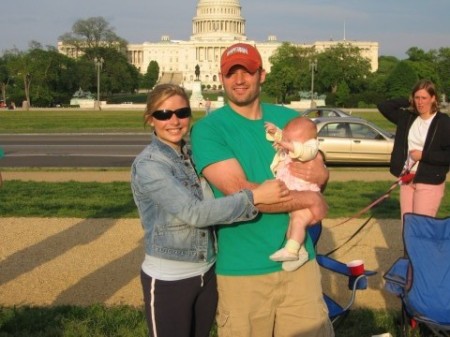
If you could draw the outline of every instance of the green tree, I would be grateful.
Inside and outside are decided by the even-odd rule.
[[[0,84],[1,94],[1,98],[6,104],[7,96],[7,88],[10,83],[12,79],[11,75],[7,66],[7,57],[3,55],[0,59]]]
[[[270,95],[276,97],[277,101],[283,103],[287,102],[288,96],[293,96],[298,95],[298,92],[307,88],[305,84],[309,78],[308,73],[309,60],[315,52],[311,49],[297,47],[289,43],[283,43],[270,58],[272,66],[269,74],[267,75],[265,83],[263,87],[264,91]]]
[[[438,53],[436,63],[437,61],[437,71],[440,77],[440,92],[446,95],[446,101],[449,102],[450,92],[450,47],[440,48]]]
[[[48,106],[57,103],[62,103],[70,98],[71,94],[76,90],[78,72],[76,66],[76,61],[60,53],[53,47],[48,47],[45,51],[39,43],[31,43],[28,51],[24,52],[13,50],[7,52],[3,57],[6,61],[9,75],[13,82],[14,86],[10,96],[13,101],[23,101],[25,96],[26,107],[35,106]]]
[[[337,88],[339,83],[345,82],[348,86],[351,92],[358,92],[365,88],[366,80],[367,76],[369,76],[371,67],[368,59],[362,57],[359,48],[346,44],[341,43],[324,51],[317,56],[318,62],[317,88],[322,92],[336,93]]]
[[[336,102],[335,100],[336,105],[340,107],[344,107],[346,106],[350,96],[350,90],[346,82],[344,81],[345,82],[341,82],[337,87],[336,93],[335,98],[336,96]]]
[[[139,72],[137,68],[129,63],[125,55],[113,48],[99,47],[87,49],[84,56],[79,59],[83,62],[82,66],[89,79],[88,87],[90,91],[97,91],[97,74],[94,62],[94,58],[101,58],[104,60],[101,71],[100,80],[100,88],[103,96],[111,94],[127,92],[128,93],[133,93],[139,88]]]
[[[22,52],[17,50],[13,50],[7,52],[9,58],[8,63],[8,68],[11,75],[16,79],[17,87],[19,93],[22,98],[25,97],[26,104],[25,107],[28,110],[31,105],[31,100],[30,91],[32,78],[33,64],[33,60],[29,53]]]
[[[84,20],[80,19],[75,22],[72,27],[72,31],[63,34],[59,38],[64,44],[73,46],[82,51],[93,48],[105,47],[114,48],[120,51],[124,52],[126,51],[127,41],[116,34],[113,27],[102,17],[92,17]]]
[[[146,74],[143,77],[141,83],[141,88],[150,89],[154,87],[158,80],[159,76],[159,72],[160,70],[157,61],[153,60],[148,65]]]
[[[409,97],[411,90],[417,81],[418,77],[415,71],[410,62],[404,60],[398,63],[386,80],[387,94],[387,98]]]
[[[440,77],[438,72],[437,61],[437,50],[431,50],[427,52],[417,47],[412,47],[405,53],[410,57],[406,60],[414,70],[417,75],[418,79],[428,79],[432,81],[439,87],[440,85]]]
[[[390,56],[381,56],[378,62],[379,66],[376,72],[372,73],[367,77],[368,83],[368,90],[372,92],[384,95],[387,91],[385,82],[387,78],[400,61],[396,57]]]
[[[423,61],[434,62],[435,56],[435,51],[431,50],[429,52],[425,52],[424,50],[417,47],[410,47],[406,52],[407,55],[409,60],[415,62],[419,62]]]

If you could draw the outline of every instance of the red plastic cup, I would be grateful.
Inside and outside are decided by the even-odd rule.
[[[364,274],[365,269],[364,268],[364,261],[362,260],[354,260],[347,263],[347,268],[348,266],[351,275],[354,276],[358,276]]]

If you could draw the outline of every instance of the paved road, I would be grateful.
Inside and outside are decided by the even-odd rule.
[[[66,181],[70,180],[89,181],[126,181],[130,179],[128,170],[134,158],[149,142],[149,135],[145,133],[135,134],[40,134],[0,135],[0,146],[5,152],[5,157],[0,160],[0,168],[14,168],[14,171],[3,171],[3,177],[7,180],[15,179],[24,180],[53,181]],[[393,178],[388,171],[388,167],[382,168],[357,168],[341,171],[336,171],[331,168],[330,181],[343,180],[392,180]],[[66,171],[45,173],[41,169],[50,168],[78,168],[75,172]],[[113,171],[101,171],[97,168],[123,168],[127,169],[121,172]],[[20,168],[31,168],[41,168],[38,172],[20,172]],[[80,171],[79,168],[96,168],[91,171]]]
[[[0,147],[5,151],[5,156],[0,162],[0,167],[112,167],[129,167],[135,157],[145,146],[149,141],[149,134],[37,134],[33,134],[25,135],[22,134],[18,135],[0,135]]]

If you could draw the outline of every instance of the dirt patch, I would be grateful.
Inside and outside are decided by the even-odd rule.
[[[91,171],[81,170],[79,171],[8,171],[2,172],[3,180],[21,180],[57,182],[69,181],[72,180],[85,182],[90,181],[104,182],[117,181],[130,181],[130,171]],[[395,181],[395,178],[389,173],[387,167],[385,171],[338,171],[330,170],[330,181],[341,181],[354,180],[375,181],[390,180]]]
[[[139,280],[139,272],[144,253],[142,242],[142,229],[138,219],[116,219],[0,218],[0,235],[3,241],[0,250],[0,305],[12,306],[25,304],[38,305],[61,305],[65,304],[86,305],[97,303],[104,303],[108,305],[123,304],[139,306],[143,303]],[[344,262],[360,258],[364,259],[367,268],[378,271],[377,275],[370,278],[369,289],[358,294],[356,305],[374,308],[394,307],[398,304],[394,298],[381,290],[383,286],[382,276],[387,269],[402,253],[400,221],[394,220],[372,220],[364,230],[350,242],[337,251],[333,256]],[[324,228],[318,249],[320,253],[325,253],[338,246],[354,232],[362,221],[354,220],[342,226],[334,227],[341,219],[324,220]],[[342,304],[348,300],[347,279],[323,270],[323,285],[327,293],[332,293]]]
[[[85,305],[97,303],[104,303],[108,305],[125,304],[136,306],[143,305],[139,277],[140,265],[144,255],[142,242],[143,232],[138,219],[19,218],[0,218],[0,236],[2,240],[0,247],[0,305],[10,306],[27,304],[36,305],[60,305],[64,304]],[[359,258],[365,260],[366,268],[378,271],[378,274],[369,280],[369,289],[359,292],[355,305],[373,308],[395,308],[399,301],[384,292],[382,275],[402,253],[400,220],[372,220],[361,233],[332,255],[344,262]],[[4,180],[65,181],[129,181],[129,171],[107,171],[43,172],[39,171],[19,172],[2,172]],[[341,226],[335,227],[342,219],[326,219],[318,251],[325,253],[344,242],[361,225],[361,220],[353,220]],[[323,270],[323,288],[341,303],[348,301],[347,279]],[[380,180],[392,180],[392,176],[386,172],[375,171],[357,175],[357,178],[367,181]],[[330,181],[356,179],[355,172],[340,171],[331,171]]]

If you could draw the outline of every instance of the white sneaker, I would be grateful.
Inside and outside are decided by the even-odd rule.
[[[309,255],[305,248],[302,246],[299,251],[298,258],[299,259],[294,260],[286,261],[282,263],[282,269],[286,271],[293,271],[297,269],[307,262],[309,258]]]
[[[281,248],[283,249],[280,249],[270,256],[270,259],[274,261],[293,261],[298,259],[298,255],[294,253],[290,252],[285,248]]]

